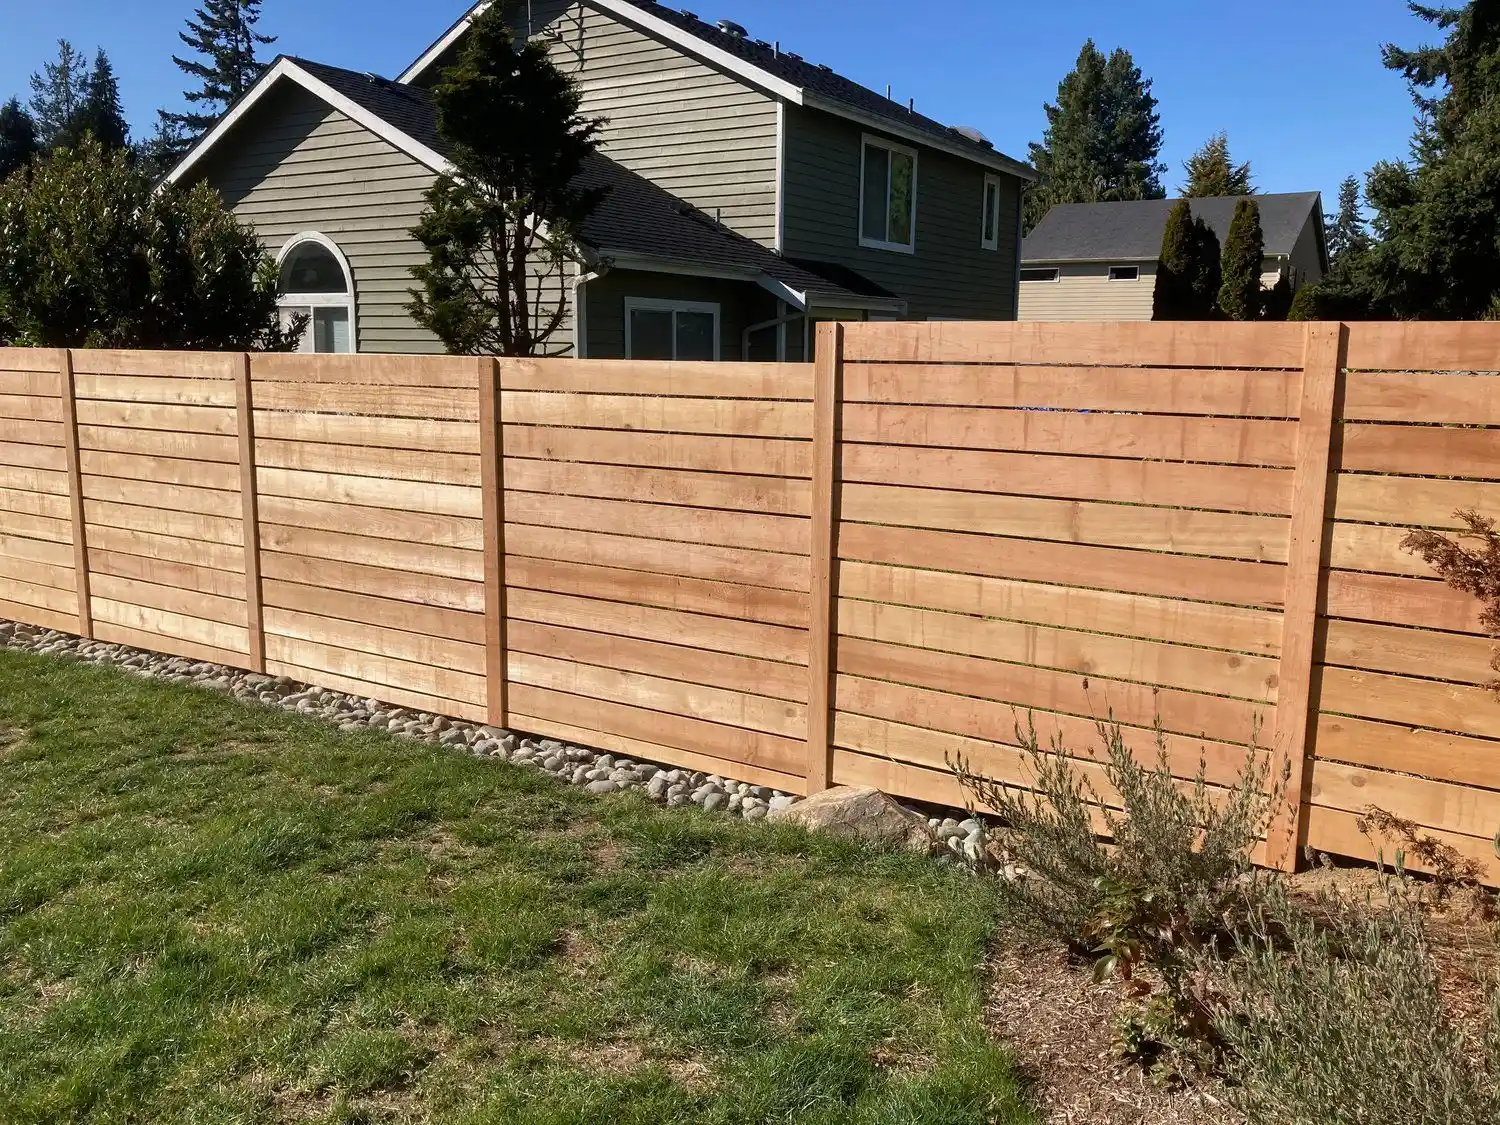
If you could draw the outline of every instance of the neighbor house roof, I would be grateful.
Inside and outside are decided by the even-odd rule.
[[[1159,256],[1168,215],[1178,200],[1166,199],[1055,205],[1023,241],[1022,262],[1115,261],[1156,260]],[[1258,203],[1267,256],[1289,255],[1310,218],[1321,223],[1320,193],[1314,192],[1197,198],[1189,200],[1194,217],[1203,218],[1223,243],[1239,200],[1250,197]]]
[[[915,111],[907,104],[900,103],[780,47],[777,43],[727,31],[694,15],[646,0],[582,0],[586,4],[672,44],[778,98],[858,121],[1029,180],[1038,178],[1031,166],[999,152],[991,145]],[[408,83],[423,75],[460,38],[473,18],[490,6],[491,0],[481,0],[405,70],[399,80]]]
[[[850,271],[819,270],[817,263],[787,260],[764,246],[733,231],[646,179],[597,152],[587,160],[578,180],[581,186],[606,190],[602,203],[579,230],[581,240],[601,265],[688,272],[756,283],[805,310],[810,305],[900,310],[905,301]],[[180,180],[255,102],[282,80],[296,83],[439,174],[451,170],[450,147],[437,128],[437,112],[426,90],[380,77],[283,55],[169,174],[167,180]]]

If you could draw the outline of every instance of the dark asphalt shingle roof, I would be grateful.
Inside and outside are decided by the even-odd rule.
[[[1168,216],[1177,199],[1055,205],[1023,242],[1023,262],[1130,260],[1157,260]],[[1254,195],[1259,208],[1267,255],[1289,255],[1310,217],[1321,206],[1318,192]],[[1223,244],[1238,200],[1245,197],[1210,197],[1191,199],[1192,213],[1209,224]]]
[[[606,190],[603,200],[580,230],[583,242],[602,257],[631,255],[663,261],[719,267],[748,274],[759,271],[799,292],[815,294],[829,302],[854,296],[899,299],[851,270],[785,259],[764,246],[725,227],[681,199],[603,155],[597,153],[588,160],[577,182],[582,186]],[[294,64],[398,130],[445,158],[452,150],[437,128],[437,112],[426,90],[374,76],[293,57]]]

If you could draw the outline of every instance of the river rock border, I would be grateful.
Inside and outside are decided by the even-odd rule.
[[[429,743],[484,759],[492,759],[539,770],[597,795],[634,790],[670,808],[694,805],[711,812],[725,812],[752,821],[763,820],[773,810],[787,808],[801,799],[793,794],[720,776],[623,757],[562,741],[536,737],[310,685],[282,676],[272,676],[78,636],[7,620],[0,620],[0,647],[116,667],[129,674],[224,692],[239,700],[293,711],[336,724],[341,731],[381,730],[396,737]],[[973,864],[981,861],[985,851],[985,827],[977,818],[931,817],[927,818],[944,855]]]

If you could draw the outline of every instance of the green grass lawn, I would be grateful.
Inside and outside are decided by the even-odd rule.
[[[984,884],[931,863],[687,809],[667,811],[630,795],[597,799],[535,773],[375,735],[344,735],[310,720],[84,665],[0,652],[0,1122],[494,1122],[498,1123],[843,1122],[931,1125],[1032,1122],[1005,1055],[982,1030],[980,964],[997,912]]]

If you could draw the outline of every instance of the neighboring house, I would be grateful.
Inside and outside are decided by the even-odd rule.
[[[585,115],[607,117],[600,155],[589,162],[581,179],[610,189],[604,203],[581,232],[587,261],[566,279],[571,314],[550,350],[588,357],[797,360],[810,356],[811,324],[822,319],[1013,319],[1016,312],[1021,192],[1035,174],[971,130],[952,129],[739,29],[641,0],[531,0],[507,5],[512,27],[547,44],[555,61],[579,83]],[[283,308],[313,315],[304,350],[436,353],[442,345],[409,317],[410,268],[426,256],[410,233],[424,209],[423,193],[449,163],[427,90],[456,52],[480,3],[427,50],[395,81],[282,56],[173,170],[170,179],[212,183],[239,217],[252,224],[283,266]]]
[[[1167,218],[1177,199],[1055,205],[1023,242],[1018,319],[1030,321],[1092,321],[1151,320],[1156,272]],[[1192,212],[1212,228],[1223,245],[1238,200],[1251,197],[1258,203],[1265,242],[1262,283],[1269,288],[1285,275],[1295,289],[1321,279],[1327,268],[1327,249],[1319,192],[1190,199]]]

